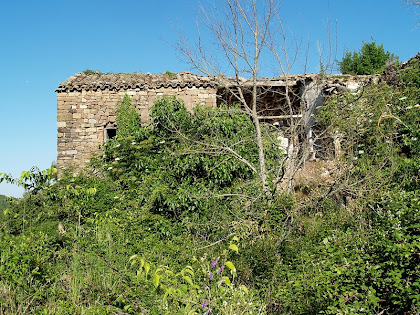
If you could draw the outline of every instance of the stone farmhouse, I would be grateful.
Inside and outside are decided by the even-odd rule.
[[[109,139],[116,135],[117,129],[115,122],[116,108],[120,105],[124,94],[128,94],[132,99],[132,105],[138,109],[143,122],[149,122],[149,111],[155,99],[164,96],[176,96],[185,102],[186,107],[190,110],[198,104],[212,107],[217,106],[222,102],[229,104],[235,101],[229,90],[237,84],[232,78],[215,79],[193,74],[189,72],[159,74],[161,75],[136,73],[130,74],[104,74],[98,73],[78,73],[61,83],[56,90],[57,94],[57,165],[59,173],[66,167],[74,166],[75,170],[86,165],[93,153],[100,152],[102,145]],[[263,78],[258,81],[259,92],[263,96],[259,99],[258,108],[261,119],[286,125],[291,116],[295,118],[301,118],[304,122],[306,135],[311,136],[312,115],[318,106],[322,105],[325,96],[340,90],[358,88],[360,81],[369,81],[373,77],[330,76],[321,80],[313,74],[273,78]],[[293,104],[293,114],[285,105],[284,93],[286,84]],[[250,82],[245,79],[241,79],[241,87],[249,86]],[[249,94],[244,96],[249,99]]]

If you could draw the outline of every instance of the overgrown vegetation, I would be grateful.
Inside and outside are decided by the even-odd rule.
[[[414,87],[411,83],[419,78],[420,70],[418,59],[414,59],[408,67],[400,71],[399,78],[405,82],[394,87],[383,84],[367,86],[357,94],[342,94],[331,98],[318,117],[333,134],[339,133],[344,151],[342,157],[337,161],[339,174],[328,192],[321,198],[305,204],[303,213],[295,217],[295,224],[291,236],[282,248],[283,262],[276,267],[277,288],[274,309],[281,313],[355,313],[359,314],[386,313],[390,314],[415,313],[419,312],[419,234],[420,212],[418,176],[419,172],[419,132],[417,127],[420,119],[419,106],[420,97],[418,84]]]
[[[334,160],[335,171],[329,180],[315,180],[288,193],[277,190],[272,199],[267,199],[257,173],[245,161],[258,162],[258,148],[255,142],[255,126],[246,114],[233,107],[208,108],[198,107],[190,113],[179,99],[163,98],[156,101],[150,113],[151,125],[142,125],[127,95],[117,113],[118,135],[106,144],[104,155],[94,158],[85,172],[75,176],[68,173],[56,182],[54,168],[43,173],[35,168],[16,179],[2,173],[0,179],[24,185],[26,192],[23,198],[14,201],[0,213],[0,314],[111,314],[116,313],[143,314],[306,314],[321,313],[328,314],[417,313],[420,309],[420,246],[419,145],[420,97],[419,89],[420,67],[418,58],[399,71],[393,87],[383,84],[366,86],[357,93],[341,94],[331,97],[318,115],[319,121],[331,135],[339,135],[343,154]],[[271,171],[277,167],[284,154],[276,143],[277,130],[273,126],[262,124],[267,164]]]

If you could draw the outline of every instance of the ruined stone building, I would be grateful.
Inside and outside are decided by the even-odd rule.
[[[228,89],[236,83],[227,77],[222,87],[219,80],[214,80],[187,72],[175,74],[171,73],[158,75],[137,73],[127,74],[78,73],[61,83],[57,89],[57,165],[59,172],[64,168],[71,165],[82,168],[89,160],[92,154],[99,151],[102,145],[116,134],[115,115],[116,111],[125,93],[131,97],[133,106],[137,108],[144,123],[149,121],[149,111],[155,99],[164,95],[171,96],[176,96],[185,102],[186,107],[190,110],[198,104],[213,107],[223,102],[230,103],[234,101]],[[312,115],[318,105],[322,105],[324,95],[333,91],[352,87],[356,83],[348,78],[330,77],[327,83],[319,81],[316,75],[301,75],[282,78],[259,79],[258,84],[260,96],[258,106],[260,116],[269,121],[287,124],[287,120],[290,116],[302,118],[310,130]],[[287,84],[293,105],[293,113],[284,105],[284,89]],[[242,83],[246,86],[248,81],[244,79]]]

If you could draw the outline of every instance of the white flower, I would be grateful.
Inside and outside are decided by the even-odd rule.
[[[413,105],[415,106],[413,107],[417,108],[420,107],[420,104]]]
[[[135,145],[137,143],[134,141],[130,144]]]
[[[359,154],[363,154],[365,152],[363,150],[359,150],[358,152]]]
[[[108,167],[107,171],[108,170],[110,170],[114,167]]]
[[[411,140],[416,141],[417,139],[417,137],[412,137]]]
[[[412,109],[414,107],[412,106],[407,106],[406,109]]]
[[[399,98],[400,101],[407,99],[408,98],[404,96],[404,97]]]
[[[163,141],[160,141],[159,144],[161,144],[165,143],[164,139]]]
[[[120,147],[120,144],[117,144],[116,146],[117,148]]]
[[[117,157],[116,159],[115,157],[115,161],[119,161],[121,159]]]
[[[117,196],[115,196],[114,199],[119,199],[119,197]]]

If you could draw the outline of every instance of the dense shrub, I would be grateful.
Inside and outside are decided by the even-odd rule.
[[[365,42],[359,52],[351,52],[347,51],[344,56],[342,60],[339,64],[340,71],[344,74],[362,75],[371,74],[377,74],[382,72],[388,64],[396,63],[398,59],[395,55],[388,51],[384,51],[383,44],[377,45],[375,41],[369,43]]]

